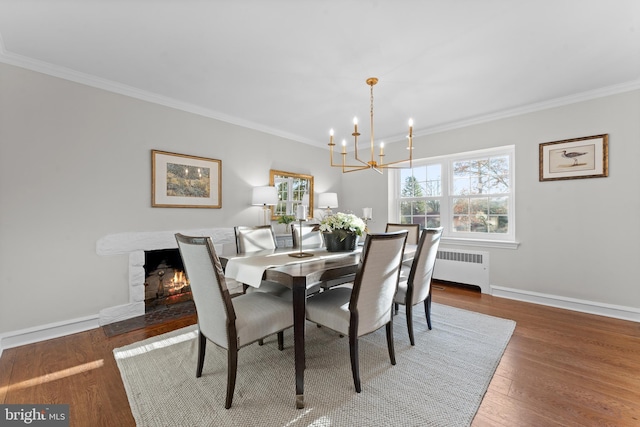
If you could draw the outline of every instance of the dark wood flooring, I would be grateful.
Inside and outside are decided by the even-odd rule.
[[[473,426],[640,426],[640,324],[489,296],[465,288],[434,282],[433,301],[482,313],[515,320],[517,327],[473,422]],[[135,426],[124,388],[112,352],[115,348],[195,323],[195,313],[109,335],[102,328],[38,343],[5,350],[0,360],[0,403],[70,403],[71,426]],[[235,407],[230,410],[243,410]]]

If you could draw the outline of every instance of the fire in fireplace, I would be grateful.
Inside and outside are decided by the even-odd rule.
[[[158,250],[145,251],[145,309],[148,310],[157,307],[185,301],[192,300],[191,289],[187,278],[184,272],[184,267],[178,249],[164,249]]]

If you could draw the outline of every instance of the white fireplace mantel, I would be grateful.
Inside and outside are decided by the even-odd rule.
[[[145,294],[144,284],[145,276],[144,266],[145,258],[145,251],[177,248],[175,234],[180,233],[191,236],[211,237],[216,251],[221,252],[230,250],[226,247],[231,244],[235,249],[235,237],[233,228],[210,228],[206,229],[146,232],[130,232],[108,235],[98,240],[96,247],[96,254],[103,256],[128,254],[129,286],[129,303],[100,310],[99,317],[100,326],[145,314],[144,298]]]

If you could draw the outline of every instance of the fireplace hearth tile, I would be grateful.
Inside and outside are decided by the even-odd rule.
[[[112,323],[102,326],[105,335],[109,337],[121,334],[146,327],[163,323],[167,321],[176,319],[196,314],[195,305],[192,300],[179,303],[159,306],[150,310],[144,315],[121,321]]]

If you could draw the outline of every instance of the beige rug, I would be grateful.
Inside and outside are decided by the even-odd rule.
[[[134,416],[138,426],[468,426],[473,419],[515,327],[515,322],[433,303],[432,311],[433,330],[429,331],[421,308],[414,315],[415,348],[409,345],[403,308],[393,322],[397,365],[392,366],[389,362],[384,329],[360,339],[360,362],[362,393],[355,393],[350,369],[348,340],[326,329],[308,323],[306,336],[305,409],[295,410],[295,395],[292,330],[285,331],[285,351],[278,351],[275,336],[268,339],[262,347],[255,344],[241,349],[235,394],[231,410],[224,409],[226,382],[226,353],[209,343],[202,377],[196,380],[196,326],[189,327],[113,350]]]

